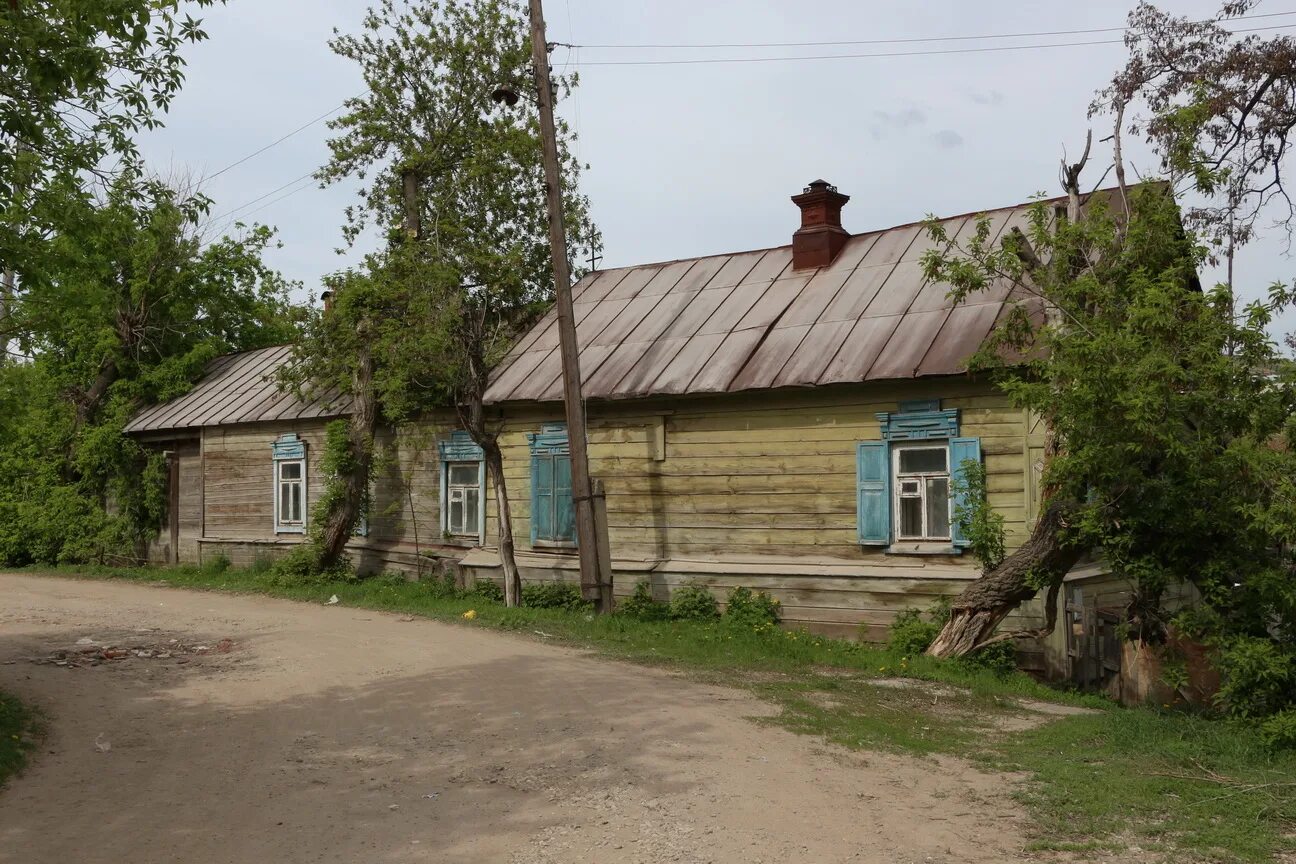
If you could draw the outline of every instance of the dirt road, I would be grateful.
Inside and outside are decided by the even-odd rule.
[[[771,709],[749,695],[515,636],[368,611],[110,583],[0,574],[0,686],[40,706],[50,718],[50,737],[29,770],[0,793],[0,862],[28,864],[279,862],[833,862],[1002,862],[1022,855],[1022,816],[1007,798],[1007,782],[954,761],[852,754],[750,719]]]

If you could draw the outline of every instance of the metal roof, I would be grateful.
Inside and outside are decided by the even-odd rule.
[[[279,387],[276,372],[291,360],[291,345],[266,348],[221,356],[212,361],[195,387],[184,395],[160,404],[148,407],[132,418],[125,428],[128,433],[186,429],[228,424],[341,416],[350,412],[350,397],[338,398],[337,392],[328,392],[306,403]]]
[[[956,307],[945,297],[950,286],[925,282],[919,260],[933,243],[921,223],[852,236],[829,266],[793,272],[790,246],[589,273],[572,289],[585,398],[613,399],[665,394],[725,392],[959,374],[1012,303],[1032,301],[1011,294],[1008,283],[997,284]],[[487,402],[560,400],[562,396],[556,315],[551,309],[518,343],[493,374]],[[1028,229],[1028,204],[988,212],[993,240],[1012,228]],[[945,219],[944,228],[956,242],[976,230],[976,214]]]

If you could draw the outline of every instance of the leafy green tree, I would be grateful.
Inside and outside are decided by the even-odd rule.
[[[211,359],[222,353],[289,341],[295,332],[288,314],[287,283],[262,263],[262,253],[273,240],[270,230],[258,226],[239,239],[225,238],[205,246],[197,235],[206,200],[184,195],[128,172],[117,178],[97,202],[75,192],[65,198],[65,232],[49,238],[44,269],[26,282],[10,316],[22,351],[31,359],[0,369],[0,559],[9,563],[97,560],[113,555],[131,555],[160,522],[163,511],[161,459],[121,433],[126,422],[139,407],[184,393]]]
[[[332,158],[319,175],[326,183],[357,176],[365,181],[343,231],[350,243],[370,224],[386,233],[389,248],[368,260],[364,273],[334,282],[333,310],[312,321],[297,372],[300,381],[319,380],[363,394],[355,373],[360,358],[371,357],[374,412],[394,423],[406,422],[431,410],[453,406],[463,427],[482,448],[498,502],[500,549],[509,603],[520,600],[498,426],[482,405],[490,370],[553,297],[539,123],[532,88],[527,18],[516,0],[385,1],[368,12],[361,34],[339,36],[331,44],[335,52],[358,63],[370,88],[331,124],[340,133],[330,141]],[[580,168],[570,153],[571,131],[560,123],[559,144],[571,260],[580,260],[600,239],[588,216],[588,202],[576,192]],[[523,94],[516,104],[493,104],[492,94],[503,83]],[[362,455],[373,431],[357,428],[354,445]],[[551,85],[564,94],[574,82],[560,76]],[[346,535],[338,533],[327,555],[339,554]],[[366,472],[371,462],[365,457],[355,462]]]
[[[181,8],[211,6],[214,0],[6,0],[0,4],[0,267],[0,320],[15,285],[42,266],[46,241],[53,230],[62,230],[67,195],[84,191],[82,184],[89,174],[107,178],[137,160],[135,133],[155,126],[182,84],[184,64],[179,52],[184,45],[206,39],[199,22],[181,12]]]

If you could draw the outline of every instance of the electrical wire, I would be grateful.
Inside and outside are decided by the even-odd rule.
[[[228,210],[212,219],[213,222],[220,220],[237,213],[262,200],[305,179],[313,177],[316,171],[311,171],[267,192],[262,195],[234,208]]]
[[[892,38],[859,40],[787,42],[715,43],[630,43],[614,44],[572,43],[556,42],[552,44],[568,48],[617,49],[635,50],[642,49],[717,49],[795,47],[826,47],[860,45],[903,44],[955,41],[974,41],[996,39],[1047,37],[1070,35],[1083,35],[1128,31],[1128,27],[1113,27],[995,34],[921,37]],[[1290,16],[1296,11],[1254,14],[1224,20],[1231,21],[1241,21]],[[1196,23],[1207,23],[1218,19],[1207,19]]]
[[[849,54],[801,55],[731,58],[705,58],[650,60],[583,61],[579,66],[652,66],[685,65],[739,64],[778,62],[907,57],[916,56],[950,55],[1032,50],[1124,44],[1122,39],[1073,42],[949,49],[934,49],[918,51],[862,53]],[[1229,32],[1236,33],[1290,29],[1296,28],[1296,24],[1237,29]]]
[[[345,102],[335,107],[302,125],[283,136],[217,171],[203,179],[210,180],[228,171],[261,154],[336,113],[345,107]]]

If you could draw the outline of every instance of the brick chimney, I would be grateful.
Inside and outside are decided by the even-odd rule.
[[[794,270],[815,268],[828,265],[836,256],[851,235],[841,227],[841,207],[851,199],[820,178],[806,186],[802,193],[790,199],[801,209],[801,227],[793,234],[792,249],[792,264]]]

